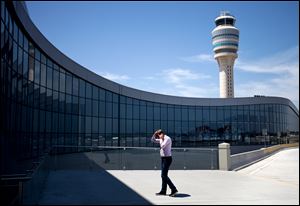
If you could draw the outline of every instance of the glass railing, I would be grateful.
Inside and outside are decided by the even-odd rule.
[[[96,146],[95,147],[89,146],[63,146],[57,145],[52,147],[51,153],[52,163],[50,168],[59,169],[72,169],[101,168],[107,170],[155,170],[160,169],[160,163],[161,165],[159,148],[153,147],[118,147]],[[170,169],[179,170],[189,170],[206,169],[211,170],[218,169],[218,148],[172,148],[172,152],[173,160]]]

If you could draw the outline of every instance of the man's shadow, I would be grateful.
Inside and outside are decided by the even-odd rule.
[[[183,193],[176,193],[173,197],[177,198],[181,198],[190,197],[191,195]]]

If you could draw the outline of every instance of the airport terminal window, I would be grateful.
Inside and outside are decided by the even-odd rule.
[[[61,69],[59,73],[60,74],[59,89],[60,92],[65,93],[65,73],[61,72]]]
[[[66,77],[66,93],[68,94],[72,94],[72,76],[69,74],[67,74]]]
[[[36,60],[35,59],[34,68],[34,81],[36,84],[40,84],[40,62]]]
[[[80,97],[85,97],[85,81],[84,81],[81,79],[80,78],[79,85],[79,89],[80,87],[79,93]]]
[[[90,83],[86,83],[86,98],[92,98],[92,85]]]
[[[23,51],[23,74],[24,78],[27,78],[28,74],[28,56],[27,52]]]
[[[72,88],[73,86],[72,90],[72,94],[76,96],[80,95],[79,94],[79,90],[78,88],[79,84],[79,81],[77,77],[73,76],[73,81]]]
[[[40,69],[40,75],[41,75],[40,79],[40,83],[42,86],[46,86],[46,65],[42,64],[39,66],[41,66]]]
[[[57,70],[53,70],[53,89],[57,91],[59,90],[59,72]]]

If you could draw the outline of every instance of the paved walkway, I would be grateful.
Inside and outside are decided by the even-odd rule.
[[[160,175],[160,171],[146,170],[129,170],[125,171],[117,170],[112,170],[99,172],[75,171],[61,171],[51,172],[47,182],[45,191],[39,204],[178,204],[215,204],[239,204],[243,205],[250,204],[298,205],[299,201],[299,148],[282,151],[264,160],[237,172],[231,171],[207,170],[173,170],[169,171],[169,176],[173,181],[179,191],[177,197],[161,196],[155,196],[154,193],[159,191],[161,183]]]

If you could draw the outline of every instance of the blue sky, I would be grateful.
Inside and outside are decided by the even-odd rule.
[[[290,98],[299,109],[299,2],[156,2],[40,2],[30,1],[27,5],[31,18],[35,24],[51,43],[68,56],[83,66],[107,78],[127,86],[147,91],[179,96],[202,97],[219,97],[219,78],[217,62],[213,58],[211,35],[214,25],[214,20],[222,10],[230,11],[236,18],[236,26],[240,31],[239,57],[236,62],[234,72],[235,96],[242,97],[255,95],[280,96]]]

